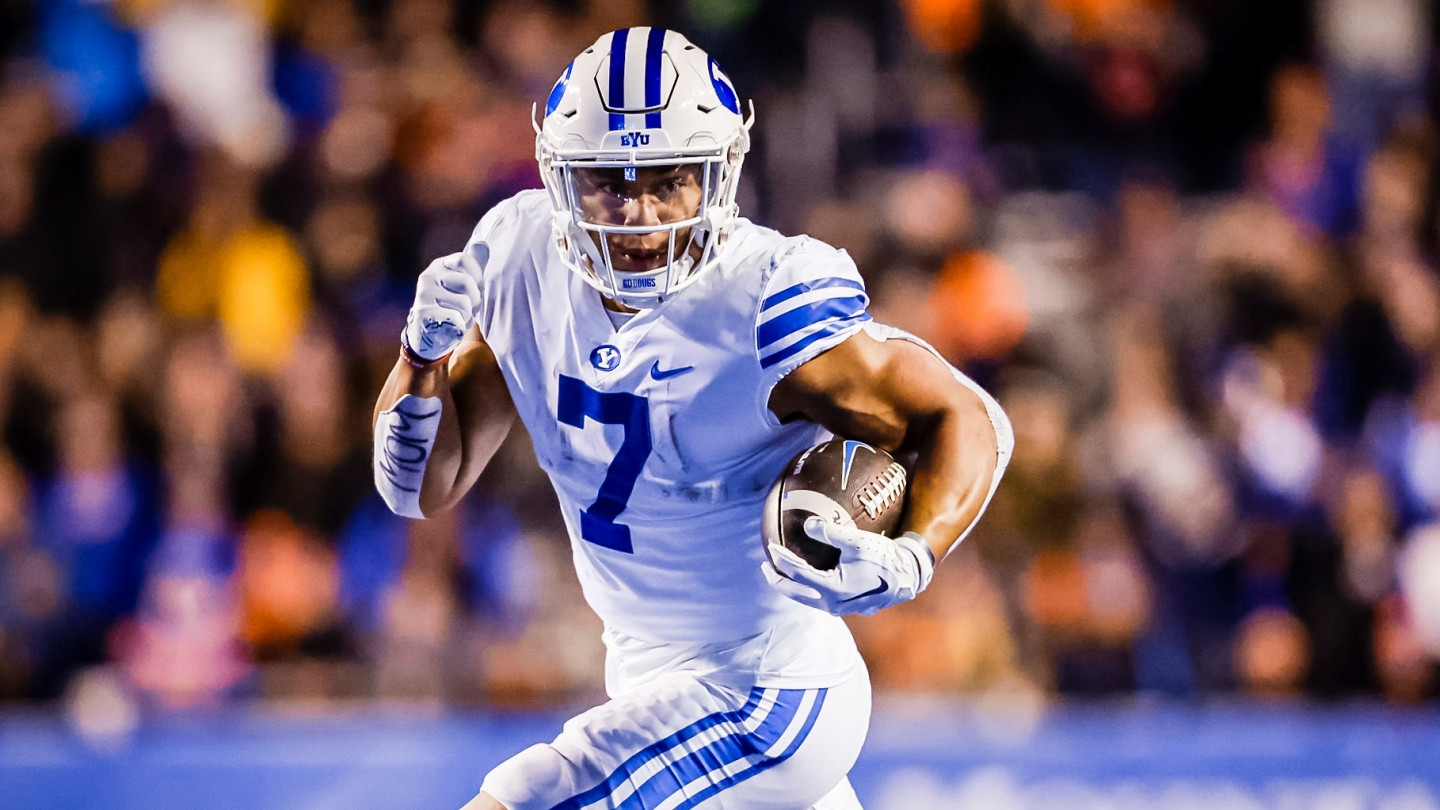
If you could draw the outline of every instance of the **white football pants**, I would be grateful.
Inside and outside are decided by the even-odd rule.
[[[861,810],[846,777],[861,749],[868,728],[871,699],[868,673],[859,665],[850,679],[834,687],[818,689],[755,688],[746,693],[687,672],[670,673],[569,720],[552,743],[533,746],[504,762],[486,777],[481,790],[514,810]]]

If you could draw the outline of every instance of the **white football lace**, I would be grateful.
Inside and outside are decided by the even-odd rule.
[[[905,469],[898,463],[892,463],[888,468],[865,485],[858,495],[859,502],[868,517],[873,521],[899,499],[905,485]]]

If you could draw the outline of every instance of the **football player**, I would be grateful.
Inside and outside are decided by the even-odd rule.
[[[489,773],[468,810],[572,808],[857,808],[847,777],[868,729],[871,687],[841,614],[870,613],[917,596],[930,581],[934,565],[978,520],[995,489],[1013,444],[1008,423],[994,400],[917,339],[870,321],[864,284],[848,255],[813,239],[787,237],[739,217],[735,200],[750,124],[733,85],[714,60],[675,31],[640,27],[605,34],[568,66],[548,96],[537,130],[537,155],[545,190],[521,192],[484,215],[463,251],[437,259],[421,274],[398,361],[377,402],[374,442],[376,485],[395,513],[418,518],[449,508],[471,487],[519,415],[558,494],[585,598],[605,623],[607,702],[570,720],[555,740],[522,751]],[[819,571],[777,544],[768,563],[760,541],[762,502],[787,459],[833,433],[916,456],[901,535],[896,540],[811,519],[805,532],[842,552],[838,568]]]

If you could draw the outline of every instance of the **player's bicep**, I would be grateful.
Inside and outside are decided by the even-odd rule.
[[[508,434],[517,413],[496,356],[476,326],[472,326],[451,358],[449,371],[451,392],[459,425],[459,437],[462,448],[457,484],[462,489],[467,489],[475,481]]]
[[[907,440],[923,423],[936,418],[969,394],[944,362],[919,345],[903,340],[878,341],[862,331],[798,367],[775,385],[770,398],[770,410],[782,421],[801,419],[817,422],[838,435],[863,440],[891,451],[906,450]]]

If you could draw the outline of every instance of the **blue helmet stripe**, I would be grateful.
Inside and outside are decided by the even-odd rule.
[[[647,40],[645,66],[645,108],[650,109],[659,107],[661,103],[661,83],[663,47],[666,31],[662,28],[651,28]],[[661,128],[661,114],[659,109],[646,114],[645,128]]]
[[[623,109],[625,105],[625,68],[627,40],[629,29],[621,29],[614,32],[611,43],[608,106],[612,109]],[[609,117],[609,130],[614,131],[624,129],[625,117],[622,113],[611,113]]]

